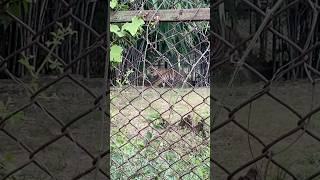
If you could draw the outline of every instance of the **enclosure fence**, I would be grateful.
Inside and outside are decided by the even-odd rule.
[[[97,20],[106,18],[108,3],[104,1],[66,1],[62,0],[54,1],[1,1],[1,49],[0,60],[1,78],[6,78],[1,80],[0,111],[0,179],[110,179],[109,164],[108,121],[106,81],[86,82],[78,75],[72,74],[81,74],[89,77],[95,76],[100,71],[103,78],[107,63],[108,35],[107,22]],[[98,66],[99,70],[93,68]]]
[[[210,108],[209,97],[210,74],[209,69],[210,65],[209,56],[210,52],[209,33],[209,4],[205,5],[200,3],[191,2],[165,1],[152,4],[148,1],[141,1],[142,5],[138,3],[127,11],[118,11],[111,14],[111,21],[113,25],[119,22],[131,22],[132,17],[139,14],[145,19],[143,30],[133,41],[132,45],[126,45],[121,63],[114,66],[111,71],[111,176],[115,179],[209,179],[210,172],[209,159],[210,154],[209,145]],[[192,4],[192,8],[177,9],[178,6],[183,7],[188,3]],[[141,6],[152,7],[148,10],[140,12]],[[111,44],[118,42],[116,38],[111,38]]]
[[[320,109],[318,81],[319,77],[319,2],[310,0],[283,1],[251,1],[245,0],[212,2],[210,9],[207,1],[151,1],[139,0],[127,6],[117,6],[126,10],[113,12],[108,16],[109,1],[84,1],[46,0],[19,2],[1,1],[1,24],[0,77],[0,105],[0,179],[210,179],[318,179],[320,175],[319,166],[319,119]],[[109,58],[114,55],[113,46],[116,51],[123,49],[120,57]],[[109,32],[110,24],[114,29]],[[111,53],[107,50],[111,44]]]
[[[320,172],[317,163],[319,147],[319,130],[317,125],[319,121],[319,90],[318,86],[319,76],[319,23],[318,19],[319,7],[319,2],[311,1],[252,1],[242,0],[233,2],[225,1],[219,1],[211,6],[211,27],[213,31],[211,38],[211,68],[213,83],[210,94],[211,100],[211,173],[212,179],[319,179]],[[239,39],[233,39],[228,32],[229,27],[238,31]],[[258,82],[250,85],[245,84],[245,79]],[[219,54],[214,54],[216,47],[222,47]]]

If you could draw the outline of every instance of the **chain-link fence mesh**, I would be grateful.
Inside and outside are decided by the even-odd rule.
[[[0,53],[0,132],[0,179],[91,179],[110,179],[108,163],[109,148],[107,141],[107,116],[105,92],[106,92],[104,80],[84,79],[76,74],[92,77],[98,74],[103,78],[104,74],[108,42],[106,37],[108,33],[105,19],[108,5],[105,1],[66,1],[62,0],[26,1],[8,1],[0,1],[0,30],[1,34],[0,43],[1,48]]]
[[[100,1],[0,1],[1,42],[0,59],[0,101],[0,179],[209,179],[209,172],[212,179],[318,179],[320,174],[319,167],[319,89],[317,85],[319,74],[319,25],[318,21],[319,1],[282,1],[218,1],[211,3],[211,26],[203,14],[209,1],[135,1],[126,6],[129,1],[118,1],[118,9],[147,19],[136,35],[133,28],[126,29],[126,38],[119,38],[111,33],[111,45],[121,45],[123,49],[121,61],[112,61],[109,69],[107,48],[109,44],[107,13],[108,2]],[[111,86],[110,105],[107,101],[109,82]],[[135,24],[130,17],[121,24],[111,23],[121,27],[126,21]],[[141,9],[150,10],[148,14],[138,13]],[[208,86],[211,82],[210,100]],[[108,81],[101,79],[104,73]],[[111,158],[108,144],[110,138]],[[108,120],[110,106],[111,120]]]
[[[250,180],[257,179],[277,180],[292,179],[319,179],[320,172],[319,167],[319,90],[318,86],[319,74],[319,24],[318,20],[319,6],[319,1],[254,1],[240,0],[238,1],[220,1],[215,3],[211,10],[212,45],[211,68],[213,83],[210,94],[211,98],[211,171],[212,179],[246,179]]]
[[[208,8],[210,4],[200,3],[193,1],[152,1],[146,1],[131,7],[130,11],[138,11],[142,8],[152,10],[146,16],[151,17],[151,21],[146,21],[140,34],[134,39],[132,44],[125,44],[122,62],[114,66],[111,71],[111,82],[112,86],[111,95],[111,176],[115,179],[209,179],[210,172],[209,159],[210,154],[209,143],[210,108],[209,95],[210,74],[209,69],[209,53],[210,49],[209,38],[209,22],[204,19],[196,22],[193,18],[203,12],[201,8]],[[179,14],[180,9],[189,9],[189,20],[180,20],[185,15],[185,11],[181,12],[180,17],[175,18],[175,13]],[[114,38],[111,44],[118,41]]]

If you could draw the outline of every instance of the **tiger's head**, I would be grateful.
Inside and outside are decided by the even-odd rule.
[[[158,75],[157,70],[154,66],[149,66],[147,69],[147,74],[150,74],[152,76],[157,76]]]

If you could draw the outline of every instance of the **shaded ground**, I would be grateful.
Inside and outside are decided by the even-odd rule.
[[[299,120],[298,116],[291,112],[285,107],[266,94],[238,111],[235,115],[235,121],[244,127],[248,129],[266,145],[274,141],[286,133],[297,127],[297,123]],[[273,158],[274,162],[278,163],[290,172],[298,179],[304,179],[320,171],[320,141],[300,130],[272,146]],[[260,155],[264,146],[251,136],[249,142],[247,133],[234,123],[229,123],[218,130],[214,132],[212,142],[214,149],[214,159],[219,162],[230,172],[232,172],[252,159]],[[303,117],[309,112],[320,105],[320,89],[319,85],[312,86],[309,82],[300,81],[296,82],[278,83],[271,86],[271,94],[295,110]],[[222,99],[222,93],[227,93],[226,100],[226,106],[231,107],[235,107],[251,97],[263,88],[263,84],[250,85],[232,88],[232,91],[222,87],[216,87],[213,93],[216,98]],[[288,174],[283,177],[284,172],[278,167],[266,159],[262,159],[256,163],[257,167],[264,175],[267,164],[269,164],[268,179],[273,180],[292,179]],[[311,117],[310,122],[305,128],[316,137],[320,137],[320,111]],[[226,173],[220,168],[214,167],[213,175],[214,179],[226,179]],[[215,123],[215,127],[228,119],[228,114],[226,110],[222,110]],[[238,174],[244,174],[248,168]],[[276,177],[282,174],[282,177]],[[320,179],[319,176],[314,179]]]
[[[66,79],[65,79],[51,87],[35,99],[41,106],[38,106],[34,103],[5,122],[4,131],[0,131],[0,158],[3,168],[0,168],[0,180],[2,175],[12,171],[28,162],[30,153],[26,149],[32,152],[44,145],[46,146],[38,153],[36,153],[33,159],[35,163],[31,163],[13,174],[18,179],[60,179],[58,180],[70,179],[91,168],[93,159],[88,154],[88,152],[96,157],[100,148],[101,112],[97,110],[92,110],[92,112],[82,117],[69,127],[66,131],[70,137],[64,136],[51,144],[45,145],[49,141],[61,135],[62,126],[57,121],[61,123],[66,124],[76,117],[93,108],[94,98],[77,85]],[[21,107],[31,102],[22,86],[8,80],[0,80],[0,103],[2,104],[1,113],[2,118]],[[81,82],[88,86],[91,90],[98,94],[102,86],[101,80],[94,80],[91,82]],[[80,179],[85,179],[92,180],[96,176],[94,171]],[[35,164],[37,163],[54,177],[52,178]],[[99,172],[98,179],[106,179]],[[44,84],[53,80],[51,79],[44,79]],[[52,117],[48,113],[53,115]]]

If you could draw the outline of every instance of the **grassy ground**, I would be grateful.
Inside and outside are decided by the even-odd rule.
[[[142,89],[127,88],[123,90],[114,90],[111,95],[112,99],[111,112],[113,116],[112,120],[113,162],[113,176],[115,179],[121,176],[125,179],[129,177],[136,179],[148,179],[154,177],[161,179],[179,179],[180,176],[184,179],[209,179],[209,148],[208,141],[209,121],[209,88],[187,89],[176,89],[162,88],[142,90]],[[194,132],[190,129],[181,129],[178,125],[181,119],[188,114],[191,115],[194,126],[203,119],[205,120],[205,129],[207,132],[207,137],[202,137]]]

